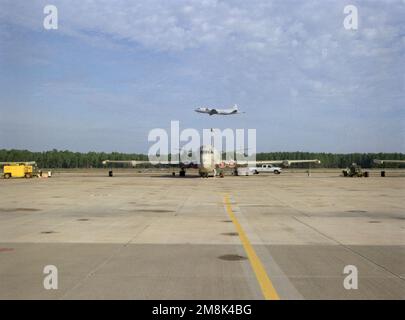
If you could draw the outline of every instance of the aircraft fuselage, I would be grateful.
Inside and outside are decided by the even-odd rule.
[[[209,114],[210,116],[213,115],[229,115],[238,114],[240,113],[236,105],[232,108],[226,109],[219,109],[213,108],[201,107],[194,110],[198,113],[200,113]]]
[[[221,159],[220,153],[213,147],[210,145],[204,145],[200,147],[200,155],[199,174],[202,176],[215,175],[217,165],[220,163]]]

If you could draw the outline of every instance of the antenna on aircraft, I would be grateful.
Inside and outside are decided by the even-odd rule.
[[[212,128],[210,129],[211,135],[211,146],[213,149],[214,145],[214,129]]]

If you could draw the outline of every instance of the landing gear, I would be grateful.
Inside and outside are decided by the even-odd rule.
[[[186,171],[182,168],[179,173],[180,178],[181,177],[185,177],[186,175]]]

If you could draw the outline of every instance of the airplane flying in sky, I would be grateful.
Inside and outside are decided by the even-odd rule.
[[[244,112],[240,112],[237,105],[235,104],[232,108],[222,109],[212,108],[202,107],[195,109],[195,112],[209,114],[210,116],[215,115],[230,115],[243,113]]]

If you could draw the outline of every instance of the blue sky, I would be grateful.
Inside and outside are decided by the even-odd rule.
[[[55,148],[77,151],[101,151],[146,152],[151,145],[147,140],[149,131],[154,128],[169,128],[171,120],[179,120],[181,128],[257,128],[257,151],[405,152],[405,56],[405,1],[329,1],[207,0],[77,1],[58,0],[50,1],[0,0],[0,148],[21,148],[39,151]],[[236,103],[247,113],[230,117],[210,117],[193,112],[197,106],[230,106]],[[50,3],[57,6],[59,13],[59,30],[44,30],[43,25],[43,7]],[[355,4],[359,11],[359,27],[356,31],[343,28],[343,7],[349,4]]]

